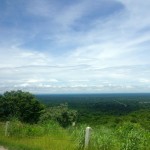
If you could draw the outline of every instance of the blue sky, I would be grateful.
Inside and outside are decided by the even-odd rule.
[[[150,1],[148,0],[143,1],[139,0],[96,0],[94,1],[88,0],[14,0],[0,0],[0,94],[7,90],[17,90],[19,89],[36,93],[116,93],[121,92],[125,93],[140,92],[150,92],[150,20],[149,16],[150,12]]]

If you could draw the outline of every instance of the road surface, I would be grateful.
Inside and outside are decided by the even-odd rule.
[[[7,149],[6,149],[2,146],[0,146],[0,150],[9,150]]]

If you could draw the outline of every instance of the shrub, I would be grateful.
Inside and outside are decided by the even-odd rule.
[[[10,120],[12,118],[16,118],[20,120],[21,121],[29,123],[37,123],[39,119],[39,118],[42,113],[44,109],[44,105],[43,105],[38,101],[36,99],[31,93],[27,92],[23,92],[19,90],[20,91],[15,91],[5,92],[2,96],[1,94],[0,101],[0,114],[1,120]]]
[[[56,121],[63,127],[67,127],[72,124],[72,123],[76,121],[77,117],[77,111],[70,109],[69,109],[67,104],[61,104],[61,105],[54,107],[52,107],[48,108],[46,112],[41,116],[40,121],[40,122],[44,122],[48,120],[52,120]]]

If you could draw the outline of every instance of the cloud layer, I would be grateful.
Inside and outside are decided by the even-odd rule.
[[[138,92],[149,92],[150,88],[149,84],[150,82],[150,49],[150,21],[149,17],[150,11],[150,2],[147,0],[143,2],[139,0],[97,0],[93,2],[89,0],[79,0],[75,1],[63,0],[60,2],[52,0],[34,0],[22,1],[18,0],[14,1],[8,0],[1,0],[0,17],[0,92],[3,92],[7,90],[15,90],[19,89],[26,90],[36,93],[89,93]]]

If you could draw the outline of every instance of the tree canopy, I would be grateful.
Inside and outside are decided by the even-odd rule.
[[[72,123],[77,121],[77,112],[78,111],[74,110],[68,108],[68,104],[61,104],[58,106],[50,107],[45,111],[46,112],[42,114],[40,120],[41,122],[49,120],[53,120],[57,122],[63,127],[67,127],[72,124]]]
[[[21,121],[29,123],[35,123],[39,121],[39,118],[42,113],[44,109],[44,105],[41,104],[35,97],[35,96],[28,92],[24,92],[20,90],[16,91],[5,92],[3,95],[0,95],[0,119],[3,120],[8,120],[12,118],[16,118],[20,120]]]

